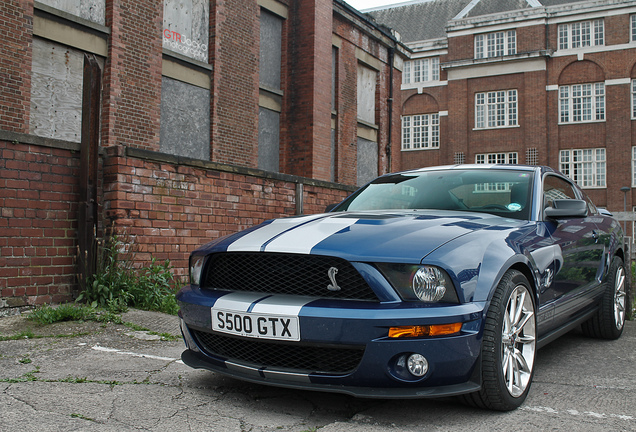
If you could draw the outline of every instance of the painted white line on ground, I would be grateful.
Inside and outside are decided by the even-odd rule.
[[[636,417],[630,415],[614,414],[610,414],[598,413],[590,411],[581,412],[577,410],[571,409],[560,411],[549,407],[535,406],[523,406],[519,408],[522,410],[560,415],[558,414],[567,414],[573,416],[584,416],[597,419],[618,419],[628,421],[632,421],[636,420]]]
[[[136,353],[132,352],[122,351],[117,349],[104,347],[96,345],[91,348],[97,351],[114,353],[122,355],[125,355],[142,358],[147,358],[151,359],[178,363],[183,364],[181,360],[174,358],[164,357],[147,354]]]

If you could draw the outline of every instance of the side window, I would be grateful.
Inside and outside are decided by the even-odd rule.
[[[599,213],[597,207],[596,207],[588,196],[584,194],[584,198],[587,203],[588,209],[588,213],[591,215],[595,215]]]
[[[577,196],[572,185],[562,178],[551,175],[545,177],[543,186],[544,198],[544,208],[551,206],[553,200],[558,199],[577,199]]]

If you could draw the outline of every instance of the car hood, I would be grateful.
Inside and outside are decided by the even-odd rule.
[[[476,231],[491,230],[493,234],[515,228],[527,222],[480,213],[449,211],[415,210],[402,211],[338,212],[318,215],[304,216],[272,220],[247,230],[219,240],[205,247],[209,252],[226,250],[232,252],[240,251],[293,253],[337,256],[352,261],[381,262],[417,262],[442,245]],[[456,247],[461,247],[461,240]]]

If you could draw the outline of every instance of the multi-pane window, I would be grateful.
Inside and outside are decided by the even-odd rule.
[[[636,41],[636,15],[631,15],[630,18],[630,24],[631,22],[630,31],[630,36],[631,41]]]
[[[559,87],[559,123],[572,123],[598,121],[605,120],[605,87],[604,83],[593,83],[591,84],[582,84],[562,86]]]
[[[427,58],[417,59],[405,62],[403,74],[403,83],[405,84],[434,81],[439,81],[440,77],[439,57]]]
[[[595,46],[604,45],[604,22],[602,18],[597,20],[562,24],[558,25],[559,49],[574,49]]]
[[[440,139],[439,130],[439,114],[429,114],[406,116],[402,116],[402,150],[413,150],[439,148]]]
[[[501,153],[496,153],[476,154],[475,161],[476,164],[518,164],[518,152],[503,152]]]
[[[475,101],[475,129],[518,126],[518,105],[517,90],[504,90],[491,92],[477,93]]]
[[[561,172],[573,180],[583,188],[598,188],[606,186],[606,150],[602,148],[594,149],[561,150],[559,168]]]
[[[528,148],[526,151],[526,164],[529,165],[538,165],[539,163],[538,153],[538,149],[536,148]]]
[[[454,157],[454,164],[465,164],[466,157],[464,152],[455,152]]]
[[[475,35],[474,43],[475,47],[475,59],[497,57],[516,54],[516,30],[509,30],[507,31],[495,32],[491,33]]]

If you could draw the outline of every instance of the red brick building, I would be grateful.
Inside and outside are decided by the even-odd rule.
[[[230,2],[204,0],[176,1],[88,0],[76,3],[63,0],[4,0],[0,6],[0,309],[31,304],[71,300],[77,289],[79,211],[83,211],[81,173],[82,120],[88,118],[82,104],[84,54],[93,56],[101,67],[101,84],[99,160],[90,162],[98,171],[91,187],[96,187],[97,219],[87,229],[103,233],[110,227],[130,239],[136,265],[142,266],[152,258],[171,261],[178,275],[185,275],[188,255],[197,245],[273,217],[322,212],[326,205],[343,199],[356,185],[382,173],[399,169],[401,65],[409,52],[388,30],[339,0],[238,0]]]
[[[626,0],[583,1],[563,0],[422,0],[366,11],[378,21],[395,29],[412,52],[403,70],[402,99],[402,168],[459,163],[511,163],[548,165],[560,170],[578,182],[598,205],[615,212],[623,212],[625,199],[629,210],[636,204],[636,130],[633,125],[636,119],[636,1]]]

